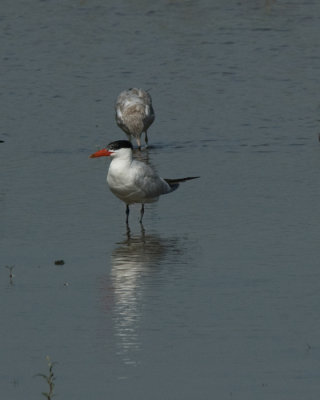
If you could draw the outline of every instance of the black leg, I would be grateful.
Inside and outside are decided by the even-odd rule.
[[[145,131],[145,139],[146,147],[148,147],[148,140],[147,131]]]
[[[140,214],[140,223],[142,223],[142,221],[144,213],[144,204],[142,204]]]
[[[127,238],[128,244],[131,238],[131,232],[128,222],[126,225],[126,232]]]
[[[130,213],[129,206],[127,203],[126,208],[126,224],[128,224],[129,216],[129,211]]]

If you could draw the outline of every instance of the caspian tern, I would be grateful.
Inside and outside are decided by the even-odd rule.
[[[99,150],[91,155],[90,158],[94,158],[104,156],[111,156],[112,158],[107,177],[107,182],[110,188],[111,192],[126,204],[126,222],[128,225],[129,211],[129,205],[136,203],[141,203],[140,220],[141,224],[144,213],[144,204],[158,201],[160,195],[169,193],[177,189],[180,182],[198,178],[200,177],[190,177],[178,179],[163,179],[148,165],[140,161],[134,160],[132,151],[133,149],[131,142],[124,140],[119,140],[110,143],[106,148]]]
[[[146,148],[148,145],[148,141],[147,130],[153,122],[155,118],[154,110],[153,110],[151,97],[148,92],[138,88],[132,88],[124,91],[122,91],[119,95],[116,101],[115,108],[116,114],[115,118],[118,125],[127,135],[129,140],[133,137],[136,139],[139,149],[141,149],[141,136],[142,132],[145,132],[145,138]]]

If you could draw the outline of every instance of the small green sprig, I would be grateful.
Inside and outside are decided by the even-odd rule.
[[[53,371],[53,368],[56,363],[57,362],[51,362],[50,357],[46,355],[46,359],[48,363],[49,371],[48,375],[39,373],[35,375],[43,378],[47,383],[49,387],[48,390],[49,388],[48,392],[42,392],[42,395],[48,400],[52,400],[54,393],[55,382],[56,378]]]

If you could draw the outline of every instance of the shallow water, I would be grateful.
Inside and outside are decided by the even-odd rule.
[[[0,136],[2,183],[0,190],[1,284],[1,344],[0,383],[2,396],[7,399],[38,398],[47,388],[42,378],[33,375],[47,372],[46,355],[55,361],[56,393],[60,398],[167,399],[319,399],[319,270],[318,266],[319,188],[317,176],[319,163],[319,3],[315,1],[161,1],[154,3],[143,1],[29,1],[12,2],[3,1],[0,15],[3,83],[0,92],[2,114]],[[157,118],[149,131],[150,148],[141,154],[164,178],[200,175],[201,179],[184,183],[177,191],[146,207],[143,227],[139,223],[139,206],[131,208],[129,231],[125,224],[125,206],[109,192],[105,182],[108,162],[87,158],[97,148],[125,136],[114,122],[114,101],[120,90],[135,86],[150,89]],[[14,266],[11,283],[7,266]],[[53,264],[63,258],[65,265]]]

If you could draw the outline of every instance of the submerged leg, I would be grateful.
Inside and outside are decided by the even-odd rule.
[[[130,209],[129,211],[129,206],[127,203],[126,208],[126,224],[128,224],[129,215]]]
[[[140,137],[139,135],[136,139],[138,145],[138,149],[141,150],[141,142]]]
[[[128,141],[130,141],[131,144],[132,139],[131,135],[126,133]]]
[[[140,223],[142,223],[142,221],[144,213],[144,206],[143,202],[141,207],[140,214]]]
[[[148,142],[147,129],[145,132],[145,139],[146,147],[148,147]]]

